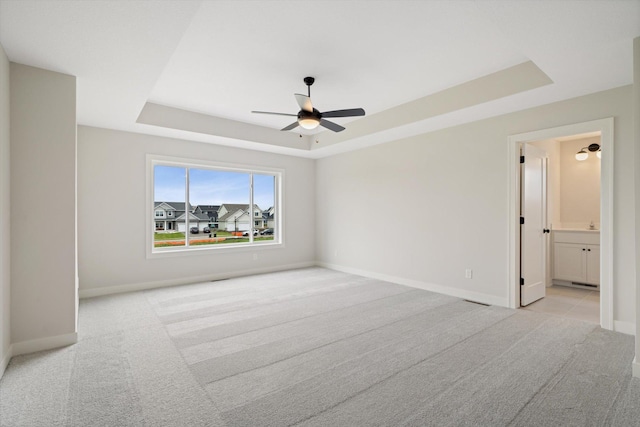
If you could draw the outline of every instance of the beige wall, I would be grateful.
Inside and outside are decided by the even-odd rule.
[[[424,287],[491,303],[507,305],[509,292],[508,275],[509,246],[508,136],[517,134],[614,116],[614,214],[613,223],[614,319],[631,326],[635,321],[635,265],[633,173],[633,135],[630,86],[619,88],[429,133],[319,160],[317,166],[317,205],[323,208],[317,224],[318,260],[326,265]],[[382,215],[366,215],[371,206],[377,206]],[[464,279],[465,268],[473,268],[473,279]]]
[[[10,75],[11,87],[11,236],[11,322],[14,353],[42,349],[42,345],[33,345],[34,341],[44,340],[51,348],[74,340],[76,331],[76,257],[75,176],[76,164],[76,81],[75,77],[32,67],[11,63]]]
[[[594,153],[590,153],[588,159],[583,161],[577,161],[574,156],[580,149],[594,143],[600,143],[600,137],[564,141],[560,142],[560,193],[561,206],[560,219],[561,227],[568,228],[587,228],[592,220],[599,230],[600,218],[600,160]]]
[[[0,378],[10,358],[10,232],[10,67],[8,59],[0,44],[0,312]]]

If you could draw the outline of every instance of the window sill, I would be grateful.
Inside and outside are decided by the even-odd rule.
[[[147,259],[175,257],[188,256],[201,256],[219,254],[227,254],[251,252],[266,250],[282,249],[286,246],[281,242],[275,242],[271,243],[235,244],[233,246],[215,247],[208,246],[202,247],[191,247],[187,249],[183,248],[152,248],[147,250]]]

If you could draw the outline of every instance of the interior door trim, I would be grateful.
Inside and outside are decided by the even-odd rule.
[[[519,148],[521,143],[536,141],[592,132],[600,132],[602,152],[601,163],[601,228],[600,232],[601,250],[600,263],[601,267],[600,278],[600,324],[603,329],[613,330],[614,326],[613,299],[614,301],[613,276],[613,189],[614,178],[613,174],[614,144],[614,119],[612,117],[518,134],[508,136],[508,197],[508,238],[509,264],[507,282],[510,308],[518,308],[520,299],[519,279],[520,275],[519,262],[519,211],[518,205],[520,198],[520,155]]]

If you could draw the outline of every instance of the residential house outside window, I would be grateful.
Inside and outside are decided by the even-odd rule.
[[[282,244],[282,237],[277,216],[272,215],[273,223],[279,226],[267,228],[265,216],[279,211],[283,171],[266,169],[259,170],[215,163],[209,163],[152,156],[148,156],[152,193],[150,197],[151,209],[155,216],[152,226],[153,231],[148,253],[152,254],[191,250],[219,250],[235,247]]]

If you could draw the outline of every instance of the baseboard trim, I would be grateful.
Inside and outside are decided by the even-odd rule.
[[[74,344],[77,342],[77,332],[72,333],[24,341],[12,344],[13,349],[12,356],[16,356],[46,350],[62,347]]]
[[[167,287],[172,286],[182,285],[247,276],[302,268],[313,267],[317,263],[312,262],[307,262],[285,265],[252,269],[247,269],[234,272],[228,272],[199,276],[193,276],[184,278],[159,281],[154,281],[95,288],[79,289],[79,298],[82,299],[115,294]]]
[[[0,379],[1,379],[12,357],[13,353],[13,347],[14,346],[10,345],[7,351],[3,356],[1,361],[0,362]]]
[[[638,358],[637,354],[632,363],[632,375],[635,377],[640,378],[640,362],[638,362]]]
[[[470,291],[453,288],[447,286],[394,276],[333,264],[318,261],[317,266],[339,271],[394,283],[438,293],[485,304],[504,307],[508,307],[508,297],[503,298]]]
[[[636,326],[633,322],[619,321],[614,321],[614,331],[629,335],[631,335],[635,336],[636,334]]]

